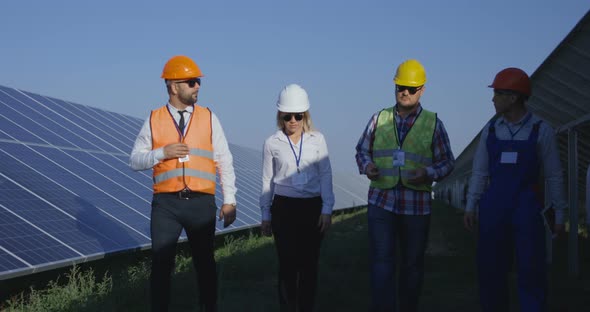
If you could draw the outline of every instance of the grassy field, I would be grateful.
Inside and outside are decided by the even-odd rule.
[[[149,259],[144,255],[131,260],[106,261],[72,269],[41,289],[13,295],[2,303],[2,311],[149,311],[148,296]],[[461,224],[461,214],[448,206],[437,204],[433,214],[429,246],[427,250],[426,273],[421,306],[421,311],[478,311],[478,302],[475,267],[475,237],[464,230]],[[367,311],[369,296],[368,252],[366,210],[362,209],[339,215],[335,219],[335,223],[323,242],[320,266],[318,311]],[[216,252],[218,262],[220,311],[279,311],[276,296],[276,255],[271,238],[260,237],[254,230],[223,237]],[[549,311],[590,311],[590,258],[588,241],[582,241],[580,247],[580,276],[576,279],[567,277],[567,241],[558,241],[555,246],[555,263],[551,265]],[[172,285],[172,311],[194,311],[198,303],[195,278],[191,263],[185,250],[180,250]],[[518,311],[515,290],[513,290],[514,311]]]

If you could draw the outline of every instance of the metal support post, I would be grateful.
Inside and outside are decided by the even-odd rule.
[[[568,130],[568,189],[569,211],[569,232],[568,255],[568,269],[570,276],[577,277],[579,272],[578,259],[578,161],[577,138],[577,131],[574,126]]]

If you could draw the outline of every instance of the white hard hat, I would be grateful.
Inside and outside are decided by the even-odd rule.
[[[277,102],[277,109],[282,112],[295,113],[299,113],[304,112],[309,110],[309,100],[307,92],[300,86],[296,84],[290,84],[283,88],[279,95],[279,98]]]

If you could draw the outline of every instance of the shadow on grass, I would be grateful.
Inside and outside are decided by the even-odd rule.
[[[420,311],[479,311],[475,260],[476,250],[476,236],[464,230],[462,224],[462,213],[449,206],[435,202],[426,257],[426,270]],[[276,252],[271,238],[260,237],[257,228],[218,237],[216,254],[219,279],[219,311],[261,312],[270,311],[279,311],[276,288],[277,280],[277,261]],[[335,217],[336,222],[323,240],[320,258],[317,305],[318,311],[367,311],[369,300],[369,283],[368,242],[366,209],[357,209]],[[101,277],[105,270],[113,275],[112,290],[108,296],[90,298],[73,302],[56,311],[149,311],[149,254],[144,254],[131,266],[128,261],[113,261],[101,263],[99,268],[94,267],[95,276]],[[580,276],[574,279],[567,276],[567,241],[557,240],[554,247],[554,264],[550,266],[548,311],[588,311],[590,306],[590,253],[590,240],[580,241]],[[179,248],[176,272],[173,277],[171,296],[171,311],[195,311],[198,304],[198,292],[194,273],[187,245],[182,243]],[[518,311],[516,291],[516,275],[513,271],[511,275],[511,287],[512,311]]]
[[[368,284],[366,230],[365,214],[361,211],[348,213],[335,219],[340,220],[335,223],[322,243],[319,268],[320,272],[317,305],[319,311],[363,311],[367,309],[368,295],[367,288]],[[271,238],[259,237],[258,231],[252,230],[250,237],[226,239],[229,252],[222,249],[217,251],[219,283],[219,311],[239,311],[274,312],[279,311],[277,292],[277,259],[275,247]],[[173,311],[184,311],[196,305],[195,299],[196,287],[194,272],[192,270],[176,275],[173,303]]]
[[[477,237],[476,232],[470,233],[463,228],[462,218],[463,213],[450,206],[437,202],[432,217],[432,223],[426,261],[426,268],[425,281],[421,304],[421,311],[480,311],[478,290],[476,261]],[[579,259],[581,273],[576,278],[570,277],[568,273],[567,254],[568,247],[567,238],[554,240],[553,253],[553,263],[548,266],[548,292],[547,311],[590,311],[590,241],[580,238],[579,243],[580,250]],[[517,290],[517,275],[514,265],[509,275],[511,311],[520,311]]]

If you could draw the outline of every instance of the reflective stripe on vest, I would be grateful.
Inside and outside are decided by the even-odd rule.
[[[182,142],[190,146],[190,160],[182,163],[176,158],[163,160],[153,167],[154,193],[173,192],[179,191],[187,187],[191,190],[215,195],[216,179],[216,169],[213,154],[211,119],[211,112],[206,108],[195,105],[186,130],[186,135],[182,138],[166,105],[151,112],[150,122],[153,150],[170,144]]]
[[[375,164],[379,170],[380,175],[377,180],[371,182],[371,187],[382,189],[390,189],[396,186],[400,181],[406,187],[420,191],[432,191],[432,184],[413,185],[407,181],[411,176],[410,171],[426,167],[432,165],[432,141],[436,124],[436,114],[423,109],[416,118],[413,125],[406,135],[402,144],[401,149],[404,153],[405,159],[404,166],[398,167],[393,167],[393,155],[396,150],[400,149],[396,124],[394,107],[382,110],[379,114],[375,131],[375,138],[373,144],[372,157]]]

